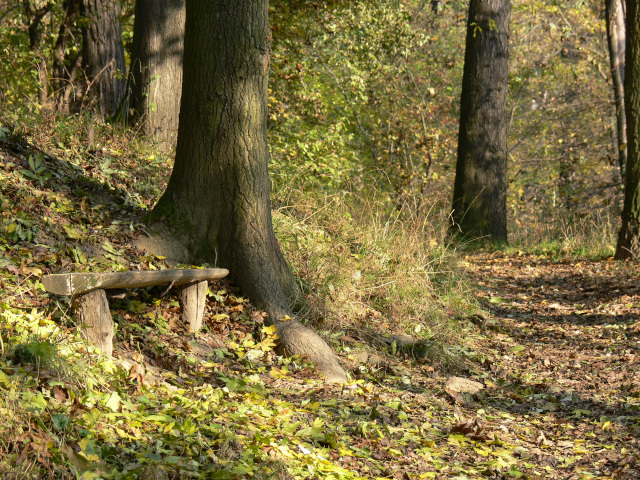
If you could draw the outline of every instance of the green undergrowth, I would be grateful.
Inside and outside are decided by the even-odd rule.
[[[299,317],[321,332],[341,358],[353,381],[344,386],[325,386],[305,358],[282,358],[274,353],[274,332],[261,326],[262,315],[229,284],[211,284],[204,330],[190,336],[181,323],[176,295],[144,288],[110,304],[116,325],[114,360],[105,360],[85,342],[71,312],[71,298],[46,294],[41,276],[62,271],[104,271],[167,268],[166,260],[134,249],[131,241],[145,231],[142,219],[162,191],[170,171],[170,157],[120,127],[93,123],[89,117],[54,115],[29,107],[4,110],[0,133],[0,416],[0,475],[4,478],[373,478],[406,474],[413,478],[433,478],[440,473],[468,470],[438,459],[453,452],[448,427],[456,418],[438,418],[439,404],[429,401],[428,371],[468,368],[475,357],[451,341],[479,309],[473,300],[454,246],[447,243],[437,216],[411,214],[409,208],[389,211],[379,193],[346,186],[334,194],[290,190],[286,196],[274,191],[276,231],[306,294]],[[419,357],[391,342],[375,341],[390,334],[408,334],[421,343]]]
[[[195,337],[186,335],[171,316],[168,320],[156,312],[170,312],[171,300],[163,300],[161,306],[140,302],[114,314],[133,319],[131,310],[137,310],[136,324],[119,321],[114,361],[104,360],[81,340],[72,328],[65,328],[45,316],[5,306],[0,318],[5,346],[0,364],[0,412],[5,420],[0,427],[1,449],[0,472],[4,478],[93,478],[116,479],[141,478],[359,478],[386,477],[407,471],[410,478],[435,478],[438,473],[469,471],[469,466],[452,466],[438,458],[457,449],[465,437],[449,434],[456,417],[439,415],[442,405],[429,401],[431,393],[425,384],[426,376],[418,376],[402,361],[380,370],[361,370],[348,385],[328,385],[318,382],[312,367],[302,358],[284,359],[273,354],[273,329],[257,328],[240,306],[248,306],[245,300],[218,289],[210,294],[221,299],[220,312],[210,316],[204,331]],[[510,468],[516,460],[501,447],[500,453],[477,469]]]

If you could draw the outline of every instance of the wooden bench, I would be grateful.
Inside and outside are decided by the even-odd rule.
[[[201,329],[202,324],[208,281],[222,278],[229,274],[227,269],[210,268],[206,269],[183,269],[152,271],[132,271],[101,273],[66,273],[43,276],[42,283],[47,291],[59,295],[74,296],[73,310],[88,341],[101,349],[104,354],[110,357],[113,351],[113,337],[114,333],[113,322],[107,299],[106,289],[126,289],[161,285],[178,286],[180,290],[179,300],[182,310],[182,318],[189,326],[189,331],[194,333]]]

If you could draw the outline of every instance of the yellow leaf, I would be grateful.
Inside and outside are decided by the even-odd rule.
[[[482,448],[474,448],[475,452],[485,457],[489,457],[488,456],[490,452],[489,451]]]
[[[268,335],[272,335],[276,333],[276,326],[274,325],[270,325],[272,326],[264,326],[261,328],[261,332],[264,334]]]
[[[285,378],[287,373],[285,370],[280,369],[276,367],[275,367],[269,372],[271,376],[277,379],[281,378]]]
[[[8,387],[11,385],[11,381],[7,375],[1,370],[0,371],[0,385],[2,385]]]

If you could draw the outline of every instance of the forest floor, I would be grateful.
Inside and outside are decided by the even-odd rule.
[[[468,255],[464,262],[478,289],[478,296],[487,313],[473,317],[460,336],[459,360],[450,364],[371,351],[354,331],[332,336],[333,344],[354,380],[346,385],[324,384],[304,358],[282,359],[271,352],[272,337],[267,329],[256,339],[260,316],[244,298],[236,296],[227,284],[212,285],[205,330],[190,338],[181,326],[175,300],[150,301],[145,295],[112,308],[120,325],[116,341],[116,374],[93,387],[63,379],[52,369],[35,369],[15,360],[4,364],[3,372],[32,377],[31,391],[45,393],[46,410],[30,409],[27,425],[15,423],[13,435],[2,435],[10,452],[20,453],[22,461],[35,455],[39,463],[62,476],[70,464],[87,478],[290,478],[499,479],[640,479],[640,380],[638,376],[638,351],[640,347],[640,301],[637,265],[604,260],[574,260],[495,252]],[[480,383],[484,388],[473,395],[450,384],[452,375]],[[27,406],[38,401],[23,394]],[[61,443],[60,429],[68,432]]]
[[[560,479],[605,478],[640,478],[639,448],[640,400],[639,356],[640,346],[640,285],[637,265],[604,260],[565,259],[553,260],[528,254],[511,255],[498,252],[491,254],[476,254],[468,257],[470,272],[479,287],[478,295],[491,314],[490,318],[477,320],[484,331],[468,348],[486,354],[484,380],[486,388],[475,403],[460,408],[461,418],[474,419],[483,430],[481,436],[497,438],[515,447],[513,454],[519,459],[518,470],[532,477]],[[476,452],[481,454],[485,446],[478,445]]]
[[[138,218],[157,193],[152,189],[139,194],[139,179],[153,176],[154,162],[141,162],[135,175],[125,156],[44,154],[7,138],[0,155],[0,418],[0,478],[116,479],[365,478],[421,479],[517,478],[540,479],[640,479],[640,377],[640,270],[637,264],[516,252],[472,253],[460,261],[484,313],[457,319],[460,337],[419,357],[398,355],[397,346],[371,341],[390,327],[383,315],[368,317],[366,325],[344,325],[342,331],[321,331],[353,378],[347,385],[325,384],[304,358],[282,358],[273,352],[274,332],[261,324],[264,316],[226,282],[210,283],[204,330],[195,335],[187,334],[174,293],[142,288],[110,306],[117,326],[113,360],[106,360],[85,343],[73,317],[69,298],[46,294],[40,282],[43,274],[65,271],[157,270],[168,267],[165,260],[131,248],[133,237],[140,234]],[[462,377],[481,390],[472,394],[453,377]]]

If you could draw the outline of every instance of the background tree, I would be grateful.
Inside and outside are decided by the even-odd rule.
[[[48,99],[48,84],[47,63],[45,57],[41,54],[42,32],[41,24],[44,17],[51,11],[52,4],[48,3],[38,8],[29,0],[24,0],[24,9],[27,18],[30,18],[28,29],[30,48],[35,54],[39,56],[37,68],[39,85],[38,94],[38,99],[41,106],[45,106]]]
[[[186,6],[183,88],[175,165],[165,192],[152,212],[152,219],[159,220],[156,250],[168,257],[191,263],[209,263],[230,268],[231,276],[256,305],[269,313],[269,321],[277,326],[282,348],[289,354],[305,354],[310,356],[328,379],[343,381],[347,377],[330,349],[320,337],[294,320],[279,321],[292,313],[291,306],[299,296],[298,286],[285,260],[273,231],[268,174],[267,115],[267,85],[271,34],[268,23],[268,0],[258,0],[253,2],[188,0]]]
[[[619,233],[615,259],[640,259],[640,190],[639,186],[640,178],[640,111],[640,8],[636,2],[632,1],[627,3],[626,22],[626,32],[627,36],[626,49],[626,71],[624,88],[625,94],[625,105],[627,124],[627,135],[628,151],[622,224]]]
[[[105,119],[114,116],[117,112],[125,92],[126,83],[125,78],[126,68],[120,22],[120,9],[118,0],[81,0],[81,13],[84,17],[83,36],[83,59],[86,71],[88,86],[87,95],[98,102],[100,115]]]
[[[77,0],[66,0],[63,7],[64,11],[58,26],[52,53],[52,66],[51,70],[53,73],[51,81],[56,100],[56,107],[58,111],[67,113],[71,110],[72,96],[75,90],[77,79],[81,76],[82,58],[80,42],[80,35],[76,36],[74,32],[79,11],[79,6]]]
[[[622,0],[605,0],[606,24],[611,72],[614,94],[616,123],[617,129],[617,154],[621,177],[624,183],[624,175],[627,153],[626,126],[626,119],[624,101],[625,59],[625,2]]]
[[[132,106],[138,119],[142,122],[145,133],[157,139],[166,147],[171,147],[175,144],[178,128],[182,82],[182,66],[185,16],[185,0],[136,0],[131,61],[132,89]]]
[[[453,229],[467,236],[487,237],[492,242],[507,242],[506,198],[507,192],[507,132],[506,101],[508,81],[508,33],[510,14],[510,0],[471,0],[468,15],[463,80],[462,87],[457,159],[452,211]]]

